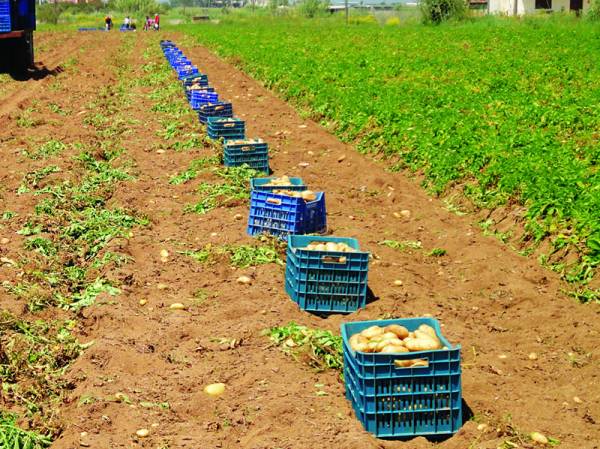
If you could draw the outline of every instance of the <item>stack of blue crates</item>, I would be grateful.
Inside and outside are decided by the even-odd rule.
[[[0,32],[10,32],[12,28],[11,19],[10,4],[10,0],[0,0]]]
[[[303,199],[273,192],[254,190],[251,194],[250,208],[247,233],[251,235],[269,234],[285,241],[290,234],[324,233],[327,227],[326,221],[325,194],[317,191],[315,201],[307,201]]]
[[[218,101],[220,102],[207,104],[200,107],[198,113],[200,123],[205,124],[207,123],[208,117],[233,117],[233,108],[231,103]]]
[[[298,304],[301,309],[315,313],[350,313],[365,307],[367,294],[369,253],[361,251],[357,240],[352,238],[316,236],[289,235],[288,239],[285,283],[286,291],[292,300]],[[305,248],[312,242],[325,244],[329,242],[338,243],[344,243],[355,250],[354,252],[324,251]]]
[[[269,166],[268,145],[260,139],[246,139],[244,140],[233,140],[225,141],[224,150],[224,165],[228,167],[236,167],[246,165],[254,169],[268,174],[270,170]]]
[[[345,323],[341,325],[343,343],[344,375],[347,397],[354,409],[356,416],[361,422],[366,430],[381,438],[408,438],[418,436],[440,437],[449,436],[457,432],[462,424],[462,411],[460,345],[452,346],[442,335],[438,321],[432,318],[412,318]],[[384,327],[392,324],[401,325],[414,332],[421,324],[429,325],[434,329],[444,348],[439,350],[396,353],[369,353],[354,351],[349,344],[349,337],[374,325]],[[425,361],[424,365],[403,368],[400,361],[417,360]]]
[[[220,139],[245,139],[245,121],[235,117],[230,118],[224,117],[207,117],[207,133],[209,138],[217,140]]]

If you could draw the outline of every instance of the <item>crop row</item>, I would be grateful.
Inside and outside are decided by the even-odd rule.
[[[488,230],[496,231],[509,213],[516,211],[519,218],[501,237],[525,253],[537,251],[542,261],[577,285],[594,285],[593,277],[600,262],[600,177],[596,167],[600,156],[597,131],[600,125],[599,68],[593,63],[598,33],[587,24],[566,20],[529,20],[524,22],[484,20],[469,24],[435,27],[409,26],[393,28],[375,26],[345,27],[331,20],[304,21],[279,19],[237,20],[214,25],[210,24],[190,27],[185,30],[223,56],[235,58],[246,71],[283,95],[345,140],[356,144],[360,151],[385,154],[392,169],[408,168],[425,175],[425,186],[437,196],[459,191],[477,208],[496,212],[481,224]],[[595,297],[591,289],[583,299]]]

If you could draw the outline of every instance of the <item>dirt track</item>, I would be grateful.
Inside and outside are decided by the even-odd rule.
[[[75,363],[68,374],[75,386],[62,410],[67,427],[53,448],[76,448],[82,440],[92,448],[142,447],[197,448],[448,448],[497,448],[506,437],[494,429],[512,434],[537,430],[560,440],[562,448],[595,448],[600,446],[600,406],[598,337],[600,329],[598,306],[582,306],[560,293],[561,283],[533,260],[519,256],[494,239],[483,237],[470,218],[453,215],[405,176],[386,172],[383,165],[365,158],[299,114],[248,77],[180,35],[170,35],[205,72],[221,96],[233,102],[235,114],[246,120],[249,137],[263,137],[271,146],[271,166],[276,174],[300,175],[312,189],[326,191],[330,232],[355,238],[377,258],[370,264],[369,285],[376,297],[366,309],[351,315],[322,319],[300,311],[284,292],[282,268],[273,264],[237,271],[225,265],[203,266],[176,251],[216,244],[252,242],[236,214],[247,216],[247,205],[217,209],[205,215],[183,214],[184,206],[197,200],[196,187],[202,178],[179,186],[169,185],[170,176],[185,169],[192,159],[211,154],[211,148],[157,153],[155,132],[161,129],[160,114],[151,113],[151,88],[140,86],[129,92],[124,115],[131,121],[121,143],[134,163],[138,180],[121,184],[111,201],[144,212],[152,222],[119,245],[135,260],[112,274],[124,285],[120,297],[103,298],[80,314],[80,340],[96,342]],[[337,373],[315,373],[271,346],[261,330],[293,321],[338,332],[341,321],[416,316],[431,314],[440,320],[450,341],[463,347],[463,396],[477,420],[467,422],[458,434],[437,446],[420,437],[407,443],[376,440],[362,430],[345,398]],[[2,154],[0,212],[11,208],[21,217],[0,230],[11,241],[0,248],[0,255],[15,259],[22,250],[23,237],[15,234],[32,210],[34,198],[15,194],[23,174],[49,162],[24,159],[20,150],[51,137],[97,145],[100,139],[83,122],[92,112],[87,105],[106,85],[114,82],[122,39],[134,40],[132,51],[126,55],[127,78],[143,76],[144,50],[151,48],[150,61],[162,62],[157,35],[71,34],[63,53],[46,54],[53,60],[76,53],[77,62],[58,75],[14,85],[0,111],[1,120],[9,125],[0,127],[0,150]],[[398,251],[376,244],[383,239],[421,240],[424,250]],[[34,105],[42,123],[26,130],[15,125],[20,110]],[[209,292],[207,300],[184,311],[170,311],[171,302],[189,303],[198,288]],[[218,400],[209,399],[201,390],[206,383],[225,382],[229,390]],[[20,312],[22,308],[8,293],[0,289],[0,307]],[[213,341],[217,338],[241,338],[242,346],[225,350]],[[56,103],[73,112],[65,118],[47,113],[48,103]],[[134,404],[102,400],[118,392],[125,392]],[[139,401],[168,402],[170,409],[138,407]],[[18,276],[14,268],[0,266],[0,281]],[[187,132],[199,128],[191,111],[184,121]],[[253,278],[252,286],[241,286],[234,281],[243,273]],[[135,439],[135,430],[144,427],[152,430],[148,439]],[[436,247],[447,250],[446,257],[428,257],[426,252]],[[159,261],[161,248],[172,253],[169,263]],[[317,395],[315,384],[325,384],[326,397]],[[393,213],[410,209],[410,218],[396,218]],[[490,424],[486,431],[477,431],[477,421]],[[97,398],[92,403],[80,404],[81,397]],[[43,39],[65,39],[62,35],[45,35]],[[67,164],[66,153],[53,162]],[[61,89],[47,89],[51,83],[60,83]],[[527,358],[534,351],[538,360]]]

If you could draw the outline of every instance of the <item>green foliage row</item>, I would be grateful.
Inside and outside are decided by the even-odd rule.
[[[600,115],[600,67],[595,62],[599,48],[600,29],[588,21],[556,15],[552,17],[530,17],[520,20],[494,18],[430,27],[419,25],[388,27],[366,24],[359,27],[346,27],[337,19],[298,20],[292,19],[229,20],[218,25],[210,24],[183,27],[186,31],[224,57],[233,57],[245,70],[335,132],[342,140],[354,143],[361,152],[386,154],[394,169],[408,169],[425,174],[425,187],[438,196],[453,190],[461,191],[478,207],[491,210],[501,207],[524,206],[525,233],[518,244],[532,248],[547,242],[552,266],[571,282],[590,283],[600,261],[600,175],[598,171]]]

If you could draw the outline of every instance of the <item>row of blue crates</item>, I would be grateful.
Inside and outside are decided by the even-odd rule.
[[[343,343],[344,375],[347,399],[366,430],[381,438],[408,438],[416,436],[442,437],[456,433],[462,425],[462,409],[460,345],[452,346],[442,335],[439,323],[433,317],[342,323],[341,330]],[[252,236],[269,234],[287,241],[285,289],[290,298],[303,310],[319,314],[338,313],[351,313],[366,306],[368,291],[368,270],[370,254],[361,250],[358,241],[352,238],[318,235],[327,232],[327,218],[324,192],[316,192],[307,200],[279,191],[306,192],[307,187],[301,178],[288,178],[285,186],[273,182],[275,177],[252,178],[250,185],[251,194],[247,233]],[[178,74],[191,107],[197,111],[201,122],[207,125],[207,133],[210,138],[224,140],[223,152],[225,166],[247,166],[268,173],[268,146],[260,139],[245,139],[245,122],[233,116],[233,104],[221,100],[209,83],[206,75],[201,74],[174,45],[164,44],[165,55]],[[397,323],[414,332],[422,323],[433,327],[445,348],[440,350],[393,354],[383,353],[367,353],[354,351],[349,344],[350,337],[373,325],[385,326]],[[323,251],[307,248],[310,243],[345,243],[352,251]],[[421,366],[402,368],[395,362],[414,359],[426,360]]]
[[[250,139],[246,138],[245,122],[234,116],[233,106],[230,102],[224,101],[210,84],[207,75],[202,73],[198,69],[172,41],[161,41],[162,50],[171,67],[176,71],[191,108],[198,113],[200,123],[206,126],[208,137],[215,140],[223,140],[223,155],[224,165],[228,167],[236,167],[246,165],[254,169],[268,174],[270,170],[269,166],[268,145],[260,139]]]

